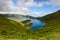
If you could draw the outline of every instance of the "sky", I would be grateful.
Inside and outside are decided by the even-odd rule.
[[[54,12],[58,10],[60,10],[60,0],[0,0],[0,14],[6,14],[7,13],[12,14],[16,14],[29,15],[37,17],[40,17]]]

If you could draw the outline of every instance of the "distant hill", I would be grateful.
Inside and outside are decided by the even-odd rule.
[[[35,17],[29,15],[25,15],[15,14],[1,14],[2,16],[7,17],[11,17],[22,18],[23,17],[35,19]]]
[[[1,15],[0,16],[0,35],[4,37],[13,39],[14,38],[18,40],[18,39],[21,40],[19,39],[24,40],[28,40],[26,39],[31,40],[60,40],[60,10],[56,12],[51,14],[47,15],[46,16],[37,18],[38,20],[42,20],[42,21],[46,22],[46,25],[42,28],[37,31],[28,30],[27,31],[25,26],[23,27],[22,28],[21,23],[8,19]],[[24,22],[26,22],[25,20]]]
[[[60,19],[60,10],[59,10],[54,13],[52,13],[48,15],[44,16],[40,18],[40,16],[38,19],[45,21],[53,20],[58,19]]]
[[[2,16],[7,17],[13,17],[20,18],[25,16],[18,14],[1,14]]]
[[[46,24],[40,31],[40,33],[43,33],[41,34],[46,36],[44,37],[48,40],[60,40],[60,10],[56,11],[56,12],[45,16],[37,19],[40,20],[47,22],[46,23]]]
[[[24,29],[26,29],[24,25],[24,28],[22,25],[23,25],[21,22],[16,22],[18,21],[11,20],[5,17],[0,14],[0,36],[2,36],[3,34],[4,37],[11,38],[11,37],[14,38],[16,37],[17,39],[17,36],[21,35],[22,36],[20,33],[24,34],[26,30]]]
[[[12,39],[10,38],[17,39],[22,39],[20,40],[24,39],[23,40],[28,38],[28,36],[27,31],[28,31],[27,27],[29,27],[33,24],[32,23],[28,24],[25,24],[25,20],[26,22],[28,21],[29,22],[31,20],[26,20],[25,19],[24,23],[19,21],[20,20],[13,21],[15,20],[11,20],[5,17],[7,16],[3,15],[0,14],[0,37],[1,39],[1,35],[3,39],[0,40],[5,40],[4,38],[8,38],[6,40]],[[29,35],[30,35],[30,34],[29,33]]]

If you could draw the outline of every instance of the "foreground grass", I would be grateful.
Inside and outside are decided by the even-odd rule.
[[[24,27],[21,27],[23,26],[19,23],[15,21],[11,20],[8,19],[1,16],[0,17],[0,40],[60,40],[60,15],[57,14],[60,14],[60,12],[57,12],[55,16],[55,13],[54,15],[50,15],[42,18],[39,20],[42,20],[46,22],[46,25],[41,29],[37,31],[28,30]],[[53,17],[52,18],[52,16],[53,16]],[[46,19],[47,19],[47,20],[46,21]]]

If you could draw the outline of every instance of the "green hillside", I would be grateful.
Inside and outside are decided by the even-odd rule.
[[[24,15],[16,14],[0,14],[3,15],[5,17],[14,17],[19,18],[24,17]]]
[[[40,20],[47,21],[45,22],[56,19],[60,19],[60,10],[58,10],[58,11],[53,13],[40,18]]]
[[[46,25],[44,26],[45,27],[40,30],[42,34],[43,32],[43,34],[47,36],[44,38],[47,38],[47,40],[60,40],[60,10],[56,12],[45,16],[38,19],[45,21],[46,23]]]
[[[5,17],[11,17],[20,18],[24,17],[28,18],[35,19],[35,17],[29,15],[25,15],[17,14],[0,14],[3,15]]]
[[[13,21],[15,20],[11,20],[7,18],[3,15],[0,14],[0,40],[9,40],[9,39],[13,40],[17,39],[16,40],[20,39],[18,40],[22,39],[20,40],[26,40],[24,39],[31,38],[29,37],[33,38],[30,36],[32,36],[32,34],[33,33],[29,33],[30,30],[27,30],[27,27],[31,26],[33,24],[31,23],[27,25],[25,23],[26,21],[30,21],[31,20],[27,20],[20,22],[19,20]],[[27,35],[31,35],[29,36]],[[23,22],[24,22],[24,23],[23,24]],[[31,31],[31,32],[32,32],[33,31]]]
[[[0,37],[1,35],[0,40],[2,38],[3,39],[4,38],[9,38],[11,40],[16,40],[14,39],[18,40],[22,39],[20,40],[28,40],[26,39],[31,40],[60,40],[60,11],[57,11],[57,12],[50,14],[40,18],[36,18],[39,20],[45,21],[46,23],[46,25],[41,29],[37,31],[27,30],[25,25],[24,28],[21,24],[21,22],[17,22],[6,18],[1,15],[0,16]],[[24,22],[24,21],[23,20],[23,22]],[[7,39],[7,40],[8,40],[9,39]]]
[[[6,18],[1,15],[0,16],[0,36],[2,36],[8,38],[19,38],[17,37],[22,38],[20,37],[18,36],[21,35],[22,36],[25,32],[25,30],[21,23],[11,20]]]

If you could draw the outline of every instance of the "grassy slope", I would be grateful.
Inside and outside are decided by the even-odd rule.
[[[40,20],[47,21],[45,22],[56,19],[60,19],[60,10],[56,12],[45,16],[40,18]]]
[[[44,28],[40,30],[42,34],[43,33],[45,35],[46,35],[47,40],[60,40],[60,10],[52,14],[47,15],[39,19],[45,21],[47,23],[44,27]]]
[[[60,40],[60,11],[56,12],[52,14],[45,16],[39,19],[45,21],[46,23],[46,25],[44,26],[45,27],[37,31],[27,30],[23,29],[23,27],[17,22],[10,20],[9,20],[5,18],[0,16],[0,34],[6,36],[4,37],[15,38],[19,38],[24,40],[28,38],[32,39],[36,40],[34,39],[39,40]],[[6,32],[5,33],[5,31],[6,31]]]
[[[16,40],[14,39],[19,40],[17,39],[21,40],[19,39],[24,40],[28,38],[32,38],[32,34],[33,36],[32,32],[34,31],[27,30],[25,25],[24,28],[21,24],[21,21],[20,23],[6,18],[4,16],[0,15],[0,40],[6,40],[4,39],[8,40],[9,39],[13,40],[11,39]],[[5,38],[9,38],[7,39]],[[1,39],[1,38],[2,38],[3,39]]]
[[[3,16],[0,15],[0,36],[2,36],[10,38],[16,38],[20,37],[21,38],[19,35],[23,36],[21,35],[25,33],[25,29],[23,28],[21,24],[15,21],[11,20],[8,19],[3,17]]]

